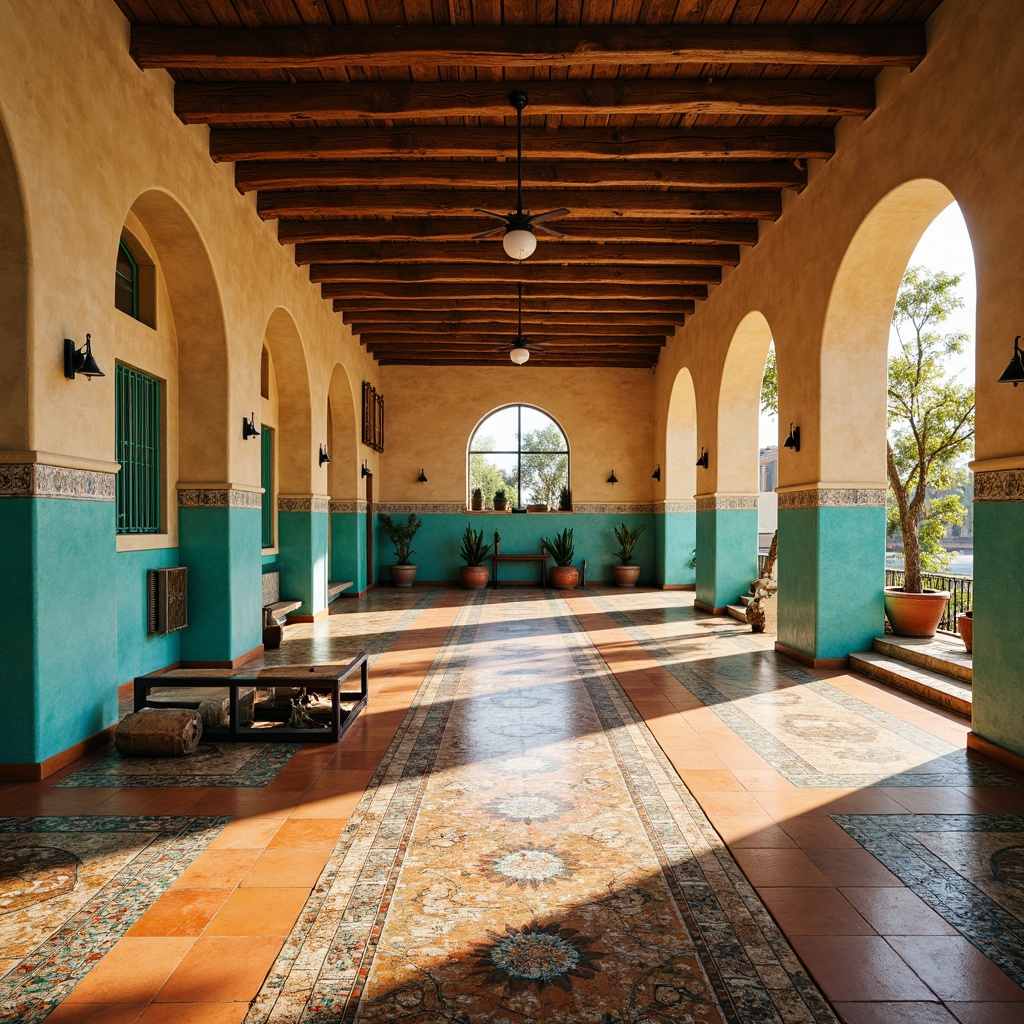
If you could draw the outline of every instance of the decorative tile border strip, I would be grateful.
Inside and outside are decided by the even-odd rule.
[[[856,488],[828,487],[826,488],[810,488],[782,491],[778,492],[778,510],[836,507],[884,507],[886,495],[885,488]]]
[[[375,511],[379,513],[385,513],[390,515],[401,514],[407,515],[412,513],[419,514],[458,514],[468,511],[464,502],[449,502],[447,503],[382,503],[375,506]]]
[[[262,509],[262,491],[242,490],[231,488],[204,488],[191,487],[178,489],[178,509],[191,508],[229,508]]]
[[[582,514],[632,515],[653,514],[659,510],[654,503],[644,502],[640,503],[574,503],[572,512]]]
[[[974,501],[987,503],[998,502],[1024,502],[1024,468],[992,471],[979,471],[974,473]]]
[[[707,495],[696,497],[696,512],[737,510],[754,511],[758,510],[758,495]]]
[[[368,507],[366,500],[346,501],[332,501],[329,502],[329,512],[333,514],[355,513],[366,514]]]
[[[696,512],[697,508],[697,504],[695,500],[689,500],[685,501],[666,501],[654,504],[654,514],[691,514]]]
[[[111,502],[115,501],[115,473],[78,469],[35,463],[0,463],[0,497],[40,497]]]
[[[328,513],[330,503],[328,499],[315,497],[278,497],[278,512],[301,512]]]

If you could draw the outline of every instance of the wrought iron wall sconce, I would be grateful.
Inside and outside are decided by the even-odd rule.
[[[707,469],[709,464],[709,458],[708,453],[703,446],[696,462],[696,466]]]
[[[425,483],[429,481],[425,475],[425,470],[421,467],[421,472],[416,480],[421,483]]]
[[[326,444],[321,444],[319,452],[319,464],[321,467],[332,462],[328,453]]]
[[[86,342],[82,349],[76,349],[74,341],[68,338],[64,338],[64,374],[67,379],[74,379],[78,374],[88,378],[105,376],[104,372],[99,368],[91,352],[91,334],[86,334]]]
[[[361,468],[361,477],[373,476],[369,468],[365,460]]]
[[[999,377],[997,382],[1004,383],[1012,383],[1015,388],[1021,383],[1024,383],[1024,355],[1020,347],[1021,336],[1016,336],[1014,344],[1014,355],[1010,363],[1004,373]]]
[[[661,478],[661,473],[660,464],[658,464],[657,468],[652,474],[652,479],[660,482]]]
[[[611,474],[607,480],[608,483],[617,485],[618,481],[613,470]]]
[[[260,432],[256,427],[255,423],[254,410],[248,419],[243,416],[243,423],[242,434],[243,440],[260,436]]]
[[[782,446],[785,448],[791,449],[796,452],[800,452],[800,430],[799,426],[794,426],[791,421],[791,426],[789,435]]]

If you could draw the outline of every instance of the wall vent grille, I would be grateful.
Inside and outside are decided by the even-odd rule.
[[[153,634],[164,634],[180,630],[187,626],[187,567],[172,567],[147,571],[148,613],[148,633]]]

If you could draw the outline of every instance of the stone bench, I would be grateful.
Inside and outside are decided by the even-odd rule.
[[[350,588],[354,585],[353,581],[333,581],[328,583],[327,590],[327,603],[330,604],[345,590]]]
[[[262,578],[263,642],[265,648],[276,649],[280,646],[284,625],[288,615],[301,607],[302,600],[282,599],[280,593],[280,572],[263,573]]]

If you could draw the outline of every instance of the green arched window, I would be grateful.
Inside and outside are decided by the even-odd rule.
[[[555,420],[539,409],[525,405],[513,405],[500,409],[486,417],[478,426],[471,439],[469,454],[469,491],[481,488],[486,506],[490,505],[496,490],[504,488],[508,500],[516,505],[543,504],[557,510],[562,489],[570,487],[569,468],[569,448],[566,436]]]
[[[118,255],[115,270],[115,307],[135,319],[139,319],[139,279],[138,264],[123,237],[119,244]]]

